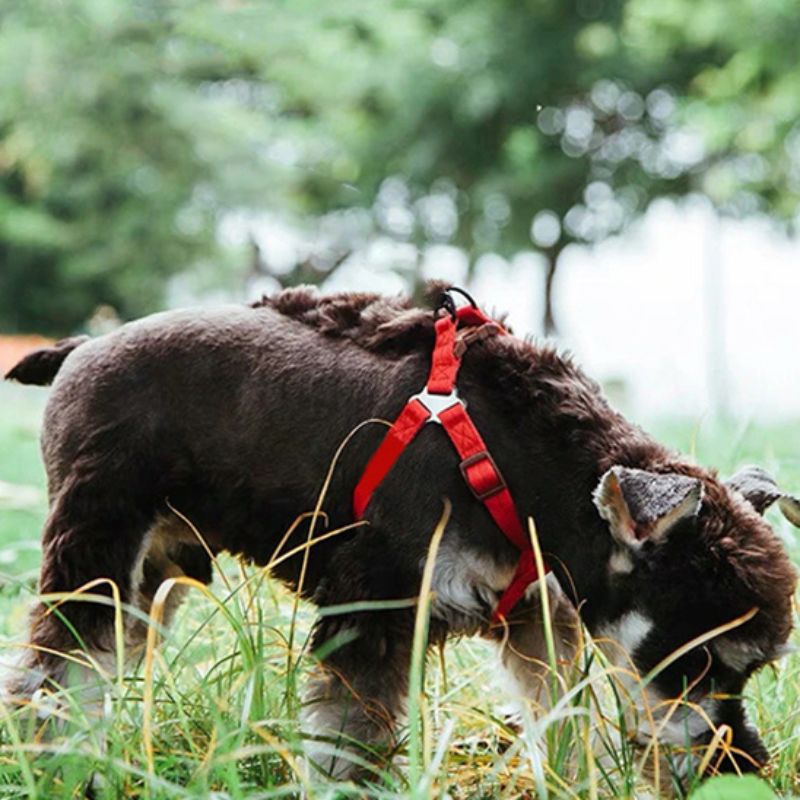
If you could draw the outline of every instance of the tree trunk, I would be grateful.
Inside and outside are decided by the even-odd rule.
[[[553,301],[554,283],[560,255],[562,248],[558,247],[546,249],[544,254],[547,261],[547,265],[544,290],[544,299],[543,328],[545,336],[552,337],[556,336],[558,330],[554,314]]]

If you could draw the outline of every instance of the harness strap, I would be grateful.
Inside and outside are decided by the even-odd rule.
[[[529,543],[522,528],[512,497],[503,477],[489,452],[485,443],[462,403],[457,403],[440,413],[439,418],[452,443],[462,459],[459,469],[475,497],[484,504],[497,525],[519,550],[529,549]]]
[[[430,373],[426,387],[429,394],[448,395],[453,392],[461,360],[456,354],[456,323],[447,315],[437,320],[435,324],[436,343],[433,352]]]
[[[363,474],[354,491],[353,504],[355,518],[361,520],[374,492],[390,471],[405,448],[414,438],[431,416],[431,412],[418,400],[412,399],[407,404],[390,429],[378,448],[373,454],[365,469]]]
[[[493,621],[505,618],[524,594],[527,587],[539,577],[530,543],[523,529],[510,492],[485,443],[464,406],[455,393],[456,382],[462,355],[469,343],[486,335],[505,331],[475,306],[466,306],[435,321],[436,338],[426,390],[410,399],[369,461],[354,491],[353,508],[356,519],[362,518],[374,492],[388,474],[404,450],[427,422],[437,422],[441,424],[462,460],[459,468],[472,493],[484,505],[496,524],[508,539],[521,551],[519,563],[511,582],[501,597],[493,615]],[[466,332],[458,331],[459,322],[465,327]]]
[[[507,618],[510,612],[522,598],[527,588],[539,578],[539,574],[535,562],[533,550],[529,547],[521,552],[516,571],[511,582],[500,598],[493,614],[493,621],[498,621]],[[549,572],[549,568],[545,564],[545,573]]]
[[[369,461],[359,482],[354,490],[353,505],[356,519],[362,518],[373,493],[388,474],[405,448],[433,415],[431,410],[414,396],[406,405]],[[433,351],[431,367],[426,387],[427,395],[452,395],[461,361],[456,354],[456,340],[457,326],[450,316],[445,316],[435,322],[436,343]]]

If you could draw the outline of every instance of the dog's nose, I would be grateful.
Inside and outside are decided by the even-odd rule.
[[[754,729],[748,727],[738,735],[734,734],[731,751],[731,755],[723,760],[719,768],[721,772],[758,772],[765,766],[769,759],[768,750]]]

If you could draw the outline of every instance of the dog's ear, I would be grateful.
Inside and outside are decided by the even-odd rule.
[[[702,485],[699,479],[677,474],[659,474],[637,469],[614,466],[603,475],[594,493],[594,502],[601,516],[608,521],[611,532],[617,541],[629,547],[638,548],[646,541],[657,543],[663,540],[677,523],[683,520],[696,517],[702,501]]]
[[[741,494],[755,509],[759,514],[763,514],[776,500],[784,516],[796,527],[800,527],[800,499],[781,491],[773,478],[762,468],[753,465],[749,465],[744,467],[725,482],[726,486]]]

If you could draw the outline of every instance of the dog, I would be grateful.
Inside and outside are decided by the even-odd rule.
[[[123,601],[148,611],[161,580],[175,574],[211,581],[211,553],[228,551],[263,566],[298,546],[298,555],[278,561],[273,574],[320,607],[418,596],[431,538],[447,497],[453,506],[432,572],[429,644],[476,633],[498,643],[504,665],[521,692],[540,693],[544,644],[537,589],[529,590],[502,625],[493,622],[493,609],[514,575],[519,555],[460,476],[458,456],[436,425],[426,425],[371,497],[362,526],[353,526],[352,493],[387,428],[365,420],[392,419],[425,382],[434,344],[435,312],[402,299],[359,293],[323,295],[301,286],[244,306],[157,313],[95,339],[72,338],[26,356],[5,377],[22,383],[52,385],[41,435],[51,509],[44,528],[40,592],[67,593],[103,578],[116,584]],[[767,763],[768,751],[745,714],[740,694],[751,674],[783,652],[791,631],[796,572],[762,513],[774,501],[795,524],[800,523],[800,505],[761,470],[749,467],[726,482],[657,443],[609,406],[596,383],[556,350],[503,334],[473,343],[464,356],[457,388],[504,476],[522,520],[533,519],[544,558],[550,566],[551,612],[559,658],[575,654],[580,621],[596,638],[621,643],[624,658],[645,675],[682,646],[718,628],[723,632],[686,651],[657,674],[646,690],[653,707],[687,692],[691,702],[658,726],[661,740],[680,744],[710,741],[709,722],[732,730],[732,754],[720,769],[754,770]],[[334,737],[390,750],[407,693],[415,608],[396,606],[321,616],[313,632],[313,648],[325,653],[304,694],[304,726],[318,738]],[[29,661],[8,688],[19,699],[71,681],[63,654],[78,647],[77,634],[99,663],[114,662],[113,608],[68,601],[54,615],[41,603],[31,614]],[[345,529],[303,551],[309,528],[293,523],[314,507],[334,456],[348,435],[330,479],[323,508],[331,529]],[[335,778],[353,777],[359,769],[345,756],[311,748],[308,761]],[[126,653],[130,658],[141,646],[147,626],[131,618],[126,624]],[[168,502],[202,530],[208,550],[172,515]]]

